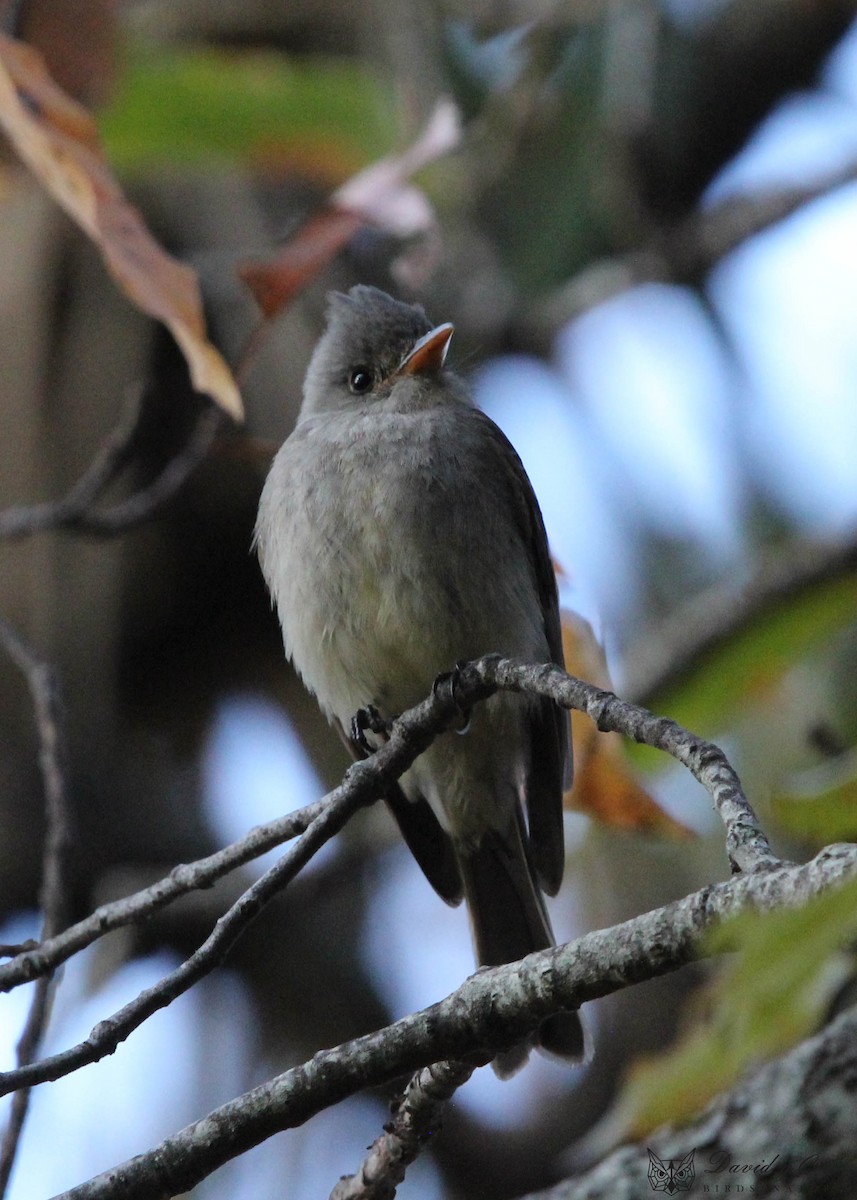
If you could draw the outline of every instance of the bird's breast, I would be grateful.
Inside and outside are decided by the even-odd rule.
[[[423,698],[435,676],[459,660],[495,649],[524,654],[520,631],[539,607],[534,595],[521,596],[520,582],[510,589],[491,554],[495,516],[474,491],[465,462],[458,461],[455,447],[425,415],[409,419],[313,420],[300,425],[278,454],[262,496],[258,533],[261,562],[279,613],[287,651],[326,711],[346,723],[356,709],[370,702],[392,715]]]

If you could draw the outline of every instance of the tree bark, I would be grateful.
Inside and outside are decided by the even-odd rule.
[[[849,1009],[818,1034],[781,1057],[754,1070],[730,1092],[716,1099],[703,1114],[683,1129],[663,1129],[642,1143],[622,1147],[591,1170],[523,1200],[637,1200],[654,1194],[648,1179],[649,1147],[661,1160],[680,1159],[694,1151],[695,1182],[691,1185],[692,1195],[787,1196],[805,1200],[852,1200],[857,1190],[857,1008]]]

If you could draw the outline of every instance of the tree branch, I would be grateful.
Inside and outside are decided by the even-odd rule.
[[[854,1081],[857,1076],[857,1009],[852,1008],[783,1056],[754,1070],[729,1092],[717,1098],[699,1117],[680,1129],[665,1128],[647,1138],[645,1144],[628,1145],[616,1151],[591,1170],[538,1193],[531,1194],[523,1200],[637,1200],[647,1194],[648,1146],[663,1160],[682,1158],[694,1149],[696,1183],[713,1195],[742,1192],[759,1196],[787,1195],[798,1200],[851,1200],[857,1177],[857,1145],[854,1138]]]
[[[366,787],[353,787],[343,784],[328,797],[328,802],[294,846],[244,893],[217,922],[212,933],[196,951],[175,970],[141,993],[117,1012],[97,1025],[85,1041],[63,1052],[0,1074],[0,1096],[21,1087],[55,1080],[114,1052],[118,1044],[154,1013],[165,1007],[222,963],[231,946],[276,894],[286,886],[325,842],[337,832],[360,805],[371,802],[375,797]]]
[[[707,953],[705,936],[726,919],[750,908],[760,911],[804,906],[809,899],[857,874],[857,847],[840,845],[826,848],[811,863],[738,876],[614,927],[591,933],[569,944],[530,955],[520,963],[479,971],[446,999],[387,1028],[318,1053],[312,1059],[220,1107],[154,1148],[62,1194],[59,1200],[152,1200],[189,1190],[223,1164],[277,1132],[299,1125],[320,1111],[365,1088],[388,1083],[401,1074],[443,1059],[460,1060],[476,1051],[498,1051],[522,1040],[551,1014],[671,971]]]
[[[99,511],[95,505],[126,464],[139,427],[142,405],[142,394],[135,394],[116,426],[103,442],[86,471],[62,499],[29,506],[13,506],[0,513],[0,538],[17,539],[48,530],[65,528],[100,536],[111,536],[125,531],[152,517],[158,509],[176,493],[208,453],[216,435],[224,426],[226,419],[221,409],[210,403],[206,403],[184,448],[170,460],[161,473],[151,484],[115,505]]]
[[[501,689],[546,696],[561,706],[587,712],[600,730],[617,732],[665,751],[684,764],[709,792],[726,828],[726,846],[733,871],[767,871],[779,865],[728,761],[714,744],[702,741],[669,719],[657,717],[551,665],[533,666],[491,655],[457,669],[454,690],[438,688],[424,701],[394,722],[387,743],[368,759],[353,765],[296,844],[246,892],[218,921],[210,937],[181,966],[95,1028],[85,1041],[59,1055],[0,1074],[0,1094],[61,1077],[110,1053],[141,1023],[221,964],[236,939],[318,850],[359,808],[377,800],[449,723],[460,716],[461,706],[469,707]],[[32,963],[34,955],[21,956]]]
[[[477,1066],[476,1062],[444,1061],[425,1067],[413,1076],[394,1110],[394,1117],[371,1147],[356,1175],[342,1177],[331,1193],[329,1200],[393,1200],[397,1187],[404,1179],[407,1167],[414,1161],[423,1145],[441,1127],[445,1105],[457,1090],[467,1082]]]
[[[76,530],[100,536],[113,536],[133,528],[149,519],[176,494],[207,455],[217,435],[228,422],[223,410],[212,402],[206,401],[187,442],[182,450],[171,458],[161,473],[151,484],[106,510],[83,512],[70,524]]]
[[[12,540],[73,523],[94,504],[123,467],[138,429],[142,408],[142,392],[136,389],[125,406],[117,424],[104,440],[84,473],[62,499],[32,505],[17,505],[0,512],[0,537]]]
[[[110,1053],[148,1017],[171,1002],[222,962],[231,946],[274,896],[283,889],[322,845],[337,832],[358,809],[377,800],[458,713],[454,699],[436,693],[398,720],[387,743],[369,759],[351,765],[341,785],[325,798],[297,844],[244,893],[218,921],[211,935],[196,952],[175,970],[96,1027],[84,1042],[49,1058],[0,1074],[0,1096],[19,1088],[59,1078]],[[38,952],[28,952],[6,966],[7,970],[22,962],[41,969]],[[175,897],[176,890],[168,888],[169,880],[155,886],[162,904]],[[63,949],[64,958],[72,952],[67,941]],[[22,979],[20,967],[15,975],[17,983]]]
[[[718,746],[697,737],[670,719],[659,717],[608,692],[570,676],[555,666],[531,666],[495,656],[487,656],[462,668],[460,680],[465,703],[499,688],[545,696],[562,707],[585,712],[601,732],[615,732],[668,753],[687,768],[708,792],[726,830],[726,848],[732,870],[751,871],[771,869],[781,862],[773,852],[752,808],[744,795],[738,776]]]
[[[18,947],[0,947],[0,954],[12,953],[16,956],[0,967],[0,994],[48,973],[108,933],[125,926],[139,923],[188,893],[209,888],[222,877],[281,844],[303,833],[329,802],[329,797],[324,797],[309,805],[250,831],[244,838],[213,854],[190,864],[179,864],[166,877],[130,896],[104,904],[84,919],[45,941],[28,943]]]
[[[66,919],[66,863],[71,836],[66,792],[64,752],[60,715],[61,705],[55,668],[41,660],[13,628],[0,620],[0,639],[9,655],[25,676],[32,698],[40,749],[39,757],[45,798],[46,829],[43,849],[40,903],[43,914],[41,937],[47,940],[58,933]],[[28,1015],[16,1049],[18,1070],[26,1070],[35,1058],[46,1026],[53,983],[52,975],[44,975],[36,984]],[[15,1095],[0,1151],[0,1197],[6,1194],[29,1105],[29,1089],[24,1088]]]
[[[736,196],[694,213],[675,224],[659,229],[645,244],[623,256],[599,260],[584,268],[567,283],[552,293],[536,316],[539,326],[553,332],[590,309],[633,287],[649,282],[668,282],[698,285],[721,260],[745,242],[791,216],[807,205],[853,182],[857,177],[857,162],[850,162],[806,185],[763,191],[750,196]]]

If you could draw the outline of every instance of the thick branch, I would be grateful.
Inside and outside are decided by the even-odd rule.
[[[664,1129],[648,1137],[645,1143],[621,1148],[586,1173],[531,1196],[524,1200],[636,1200],[648,1194],[648,1146],[663,1160],[683,1158],[693,1149],[696,1180],[692,1193],[725,1194],[763,1196],[787,1196],[802,1200],[853,1200],[857,1175],[857,1144],[854,1137],[854,1082],[857,1077],[857,1009],[850,1009],[817,1034],[778,1059],[757,1068],[728,1093],[716,1099],[694,1122],[678,1130]]]
[[[62,1200],[152,1200],[190,1189],[224,1163],[277,1132],[301,1124],[316,1113],[365,1088],[385,1084],[401,1074],[443,1059],[461,1059],[477,1050],[498,1050],[519,1042],[550,1014],[674,970],[706,952],[705,935],[727,918],[752,907],[761,911],[802,906],[813,896],[857,874],[857,846],[829,846],[809,864],[738,876],[610,929],[594,932],[572,943],[528,956],[522,963],[478,972],[445,1000],[377,1032],[318,1053],[310,1061],[231,1101],[147,1152],[63,1194]]]

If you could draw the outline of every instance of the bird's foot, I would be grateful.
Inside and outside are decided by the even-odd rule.
[[[375,705],[370,704],[356,711],[351,720],[351,739],[366,755],[371,755],[378,748],[370,743],[366,736],[367,730],[375,734],[383,741],[388,741],[391,723],[382,717]]]
[[[467,660],[459,660],[451,671],[441,673],[435,679],[432,686],[433,694],[454,705],[459,715],[459,722],[453,727],[458,734],[465,734],[469,731],[471,716],[471,707],[464,702],[460,695],[460,677],[462,668],[467,664]]]

